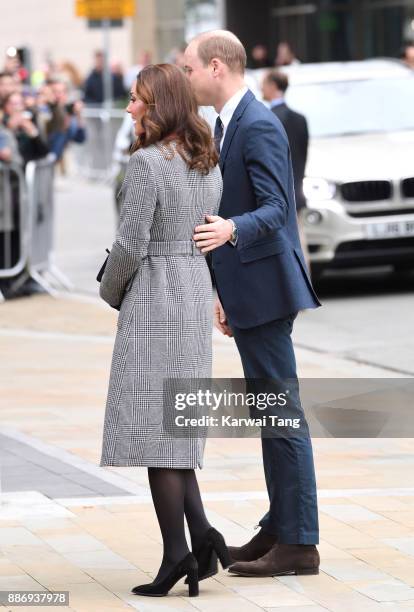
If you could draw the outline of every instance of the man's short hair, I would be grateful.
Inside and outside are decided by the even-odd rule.
[[[277,88],[284,93],[287,91],[289,84],[289,80],[287,75],[283,72],[279,70],[273,70],[266,73],[265,80],[276,85]]]
[[[243,45],[234,34],[226,31],[217,31],[217,33],[211,32],[203,34],[196,38],[198,42],[198,55],[204,66],[208,66],[214,58],[220,59],[232,72],[243,74],[247,63],[247,55]]]

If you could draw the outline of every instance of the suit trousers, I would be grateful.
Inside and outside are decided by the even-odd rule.
[[[258,523],[264,531],[277,536],[280,543],[289,544],[319,544],[319,533],[316,483],[311,440],[298,393],[296,410],[301,414],[301,419],[306,428],[306,433],[300,437],[261,437],[264,471],[270,505],[269,510]],[[256,327],[245,329],[232,327],[234,337],[241,359],[246,379],[260,378],[297,381],[296,362],[291,335],[297,312],[285,318],[275,320]]]

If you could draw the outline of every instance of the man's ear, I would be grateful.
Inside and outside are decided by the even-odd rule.
[[[210,63],[212,69],[213,77],[215,77],[219,74],[221,66],[221,62],[217,58],[213,58]]]

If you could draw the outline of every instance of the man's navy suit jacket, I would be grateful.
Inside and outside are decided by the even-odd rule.
[[[220,217],[233,219],[238,229],[238,241],[234,248],[229,242],[211,252],[210,261],[218,294],[230,325],[247,329],[287,316],[301,310],[320,306],[309,276],[300,244],[298,230],[291,156],[286,133],[277,117],[259,101],[249,90],[241,100],[228,126],[220,154],[220,165],[223,176],[223,195],[219,212]]]

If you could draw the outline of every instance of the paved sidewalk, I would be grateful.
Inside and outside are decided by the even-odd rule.
[[[105,398],[117,313],[92,299],[39,296],[0,304],[1,395],[0,400],[0,449],[2,494],[0,508],[0,590],[70,590],[70,611],[83,612],[122,610],[250,612],[265,610],[292,612],[414,610],[414,441],[409,439],[314,439],[320,514],[322,567],[319,576],[252,579],[231,576],[226,572],[201,583],[200,597],[189,599],[183,581],[165,599],[143,599],[129,593],[132,586],[151,580],[159,565],[162,552],[161,540],[148,489],[145,468],[99,468]],[[204,468],[198,474],[210,521],[225,534],[229,544],[244,543],[254,532],[254,527],[267,507],[259,440],[208,440]],[[384,370],[308,350],[297,349],[299,373],[304,377],[386,377]],[[232,341],[215,335],[215,376],[241,376],[241,366]],[[30,607],[6,607],[12,611],[34,610]]]

